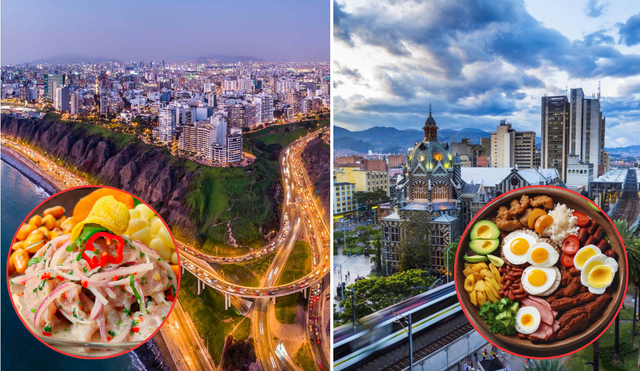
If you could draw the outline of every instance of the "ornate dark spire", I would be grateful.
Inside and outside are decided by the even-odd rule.
[[[432,116],[432,112],[431,101],[429,104],[429,116],[425,122],[425,124],[423,128],[425,135],[425,140],[437,139],[437,132],[438,128],[435,120]]]

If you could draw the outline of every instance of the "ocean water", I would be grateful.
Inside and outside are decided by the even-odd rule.
[[[2,263],[1,314],[2,322],[1,326],[2,340],[1,344],[2,358],[2,370],[37,370],[41,371],[54,370],[128,371],[145,371],[144,366],[136,354],[131,352],[115,358],[100,360],[87,360],[70,357],[52,350],[43,344],[27,331],[15,312],[9,297],[6,279],[6,258],[8,254],[12,237],[26,215],[49,195],[43,188],[33,183],[20,172],[3,161],[0,161],[1,185],[1,252],[0,259]]]

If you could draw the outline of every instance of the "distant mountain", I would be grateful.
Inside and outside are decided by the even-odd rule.
[[[639,153],[640,151],[640,145],[634,145],[625,147],[609,148],[605,148],[606,151],[610,154],[630,154]]]
[[[187,63],[201,64],[216,63],[227,63],[250,62],[250,61],[257,62],[262,61],[262,59],[252,56],[231,56],[219,54],[217,55],[203,56],[190,59],[185,61]]]
[[[123,64],[122,61],[111,58],[95,57],[91,57],[80,55],[74,55],[70,54],[64,55],[56,55],[45,58],[36,59],[28,64],[59,64],[63,65],[66,64],[83,63],[98,64],[110,62],[115,63]]]
[[[403,152],[408,148],[412,146],[423,138],[423,131],[419,130],[411,129],[400,130],[392,127],[374,127],[361,131],[352,131],[338,126],[334,126],[333,130],[334,150],[349,150],[362,153],[366,153],[369,150],[386,153],[395,152]],[[491,133],[475,128],[466,128],[461,130],[445,129],[438,130],[438,137],[440,141],[449,143],[452,142],[459,142],[464,138],[469,138],[472,143],[480,144],[480,138],[485,137],[490,137]]]

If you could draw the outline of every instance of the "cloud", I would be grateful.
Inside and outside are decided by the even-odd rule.
[[[584,41],[583,41],[586,46],[607,45],[611,45],[615,42],[613,37],[609,35],[606,35],[604,30],[600,30],[586,35],[584,37]]]
[[[589,17],[596,18],[600,16],[604,13],[605,9],[609,4],[608,3],[603,1],[601,4],[598,0],[589,0],[586,5],[584,9],[584,13]]]
[[[640,13],[631,16],[625,23],[617,23],[620,39],[620,43],[628,46],[632,46],[640,44]]]
[[[453,128],[474,127],[493,130],[501,118],[506,118],[522,130],[540,130],[540,96],[564,94],[565,86],[586,81],[620,78],[629,81],[629,77],[640,76],[640,55],[622,52],[612,35],[617,29],[600,29],[574,41],[531,16],[521,0],[432,0],[427,2],[416,0],[379,0],[360,6],[350,3],[348,7],[334,2],[334,12],[338,26],[334,26],[334,36],[341,47],[366,56],[367,61],[345,60],[336,71],[345,85],[336,90],[337,95],[345,94],[340,108],[334,107],[334,120],[343,125],[369,127],[375,125],[419,128],[428,112],[428,102],[433,102],[435,119]],[[632,101],[611,101],[603,112],[609,116],[607,126],[640,118],[634,113]],[[634,94],[640,88],[636,85],[622,83],[617,90],[619,94]],[[616,25],[619,33],[627,32],[634,24],[632,17],[623,25]],[[596,2],[589,5],[602,13],[608,4]],[[363,96],[353,99],[347,95],[361,92]],[[349,86],[348,93],[342,93],[344,86]],[[619,41],[634,42],[629,37]],[[368,89],[361,89],[364,83],[369,84]]]

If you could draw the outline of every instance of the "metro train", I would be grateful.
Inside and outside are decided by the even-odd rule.
[[[334,330],[333,354],[334,358],[334,370],[352,370],[360,366],[373,357],[391,350],[408,340],[407,322],[408,314],[412,313],[412,331],[414,335],[441,321],[445,320],[461,312],[460,304],[456,295],[454,283],[452,282],[401,302],[362,318],[359,322],[356,333],[354,333],[352,324],[343,325]]]

